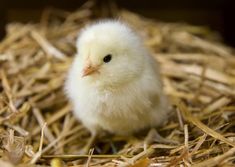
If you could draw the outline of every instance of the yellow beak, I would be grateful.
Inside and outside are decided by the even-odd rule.
[[[88,66],[84,68],[83,71],[82,77],[84,77],[93,73],[97,71],[97,68],[96,67]]]

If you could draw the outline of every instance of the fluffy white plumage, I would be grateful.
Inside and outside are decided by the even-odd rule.
[[[166,99],[163,93],[161,81],[157,63],[149,54],[138,35],[137,35],[126,25],[117,21],[102,21],[89,26],[82,31],[77,41],[78,54],[76,56],[69,72],[65,87],[68,97],[72,101],[74,108],[74,113],[79,120],[94,134],[102,130],[108,131],[115,134],[128,135],[138,131],[142,129],[159,126],[166,120],[168,111]]]

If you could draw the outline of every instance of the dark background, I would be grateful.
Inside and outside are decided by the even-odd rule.
[[[213,30],[219,31],[222,35],[226,43],[235,46],[235,5],[233,4],[233,0],[138,0],[115,0],[119,8],[125,8],[130,10],[141,14],[148,17],[159,19],[164,21],[173,22],[185,22],[196,25],[204,25],[208,26]],[[52,7],[59,8],[71,11],[75,10],[85,2],[85,0],[0,0],[0,40],[4,37],[5,33],[4,32],[5,28],[4,27],[7,22],[17,21],[24,22],[34,22],[39,21],[42,10],[48,7]],[[103,4],[107,2],[107,0],[96,0],[99,2],[96,4]]]

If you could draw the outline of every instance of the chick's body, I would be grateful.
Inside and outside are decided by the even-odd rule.
[[[162,88],[158,65],[146,50],[140,38],[128,27],[122,23],[115,21],[104,21],[90,26],[84,29],[79,37],[77,42],[78,52],[69,72],[65,87],[68,95],[74,106],[74,113],[78,118],[91,132],[96,133],[101,130],[105,130],[117,134],[125,135],[130,134],[142,129],[161,125],[167,117],[167,107],[166,99],[162,91]]]

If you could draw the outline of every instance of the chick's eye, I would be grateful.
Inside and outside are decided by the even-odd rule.
[[[103,58],[103,62],[107,63],[111,61],[112,57],[112,56],[113,55],[109,54],[107,55]]]

